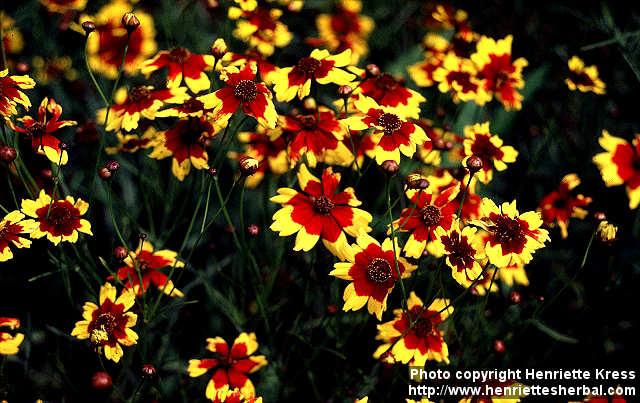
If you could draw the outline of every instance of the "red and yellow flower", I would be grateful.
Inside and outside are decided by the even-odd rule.
[[[20,346],[24,339],[24,334],[18,333],[13,334],[5,331],[0,331],[0,355],[14,355],[18,353]],[[15,330],[20,327],[20,323],[19,319],[6,317],[0,317],[0,329],[7,328],[10,330]]]
[[[75,126],[78,122],[70,120],[59,120],[62,113],[62,107],[53,99],[44,98],[39,106],[37,120],[28,115],[17,119],[20,125],[7,121],[10,127],[17,132],[25,134],[30,137],[33,151],[46,156],[52,162],[56,164],[65,165],[68,161],[68,153],[59,146],[61,142],[53,133],[64,127]]]
[[[437,255],[445,256],[445,261],[452,271],[452,277],[461,285],[467,288],[479,281],[483,271],[481,263],[484,258],[484,245],[480,236],[476,234],[477,228],[469,226],[461,227],[460,221],[455,220],[448,230],[441,227],[436,228],[433,245],[434,249],[437,250]]]
[[[226,66],[232,66],[241,67],[246,64],[253,63],[257,64],[258,73],[260,80],[270,85],[274,83],[275,75],[278,69],[278,67],[267,60],[257,52],[254,50],[247,50],[244,54],[234,53],[227,53],[222,59]]]
[[[121,22],[123,15],[133,9],[132,5],[126,0],[114,0],[101,8],[95,16],[82,16],[79,21],[91,20],[97,25],[95,31],[89,35],[87,44],[88,60],[91,68],[111,79],[115,79],[123,59],[125,47],[128,39],[128,47],[124,67],[125,72],[132,74],[139,70],[140,64],[154,54],[158,48],[155,39],[155,30],[153,18],[148,14],[140,10],[136,10],[136,16],[140,22],[139,27],[130,34],[129,41],[127,31]]]
[[[383,73],[376,77],[371,77],[365,78],[354,92],[354,94],[360,94],[373,99],[379,106],[394,108],[405,117],[418,118],[420,111],[420,105],[427,100],[419,93],[405,86],[404,80],[398,79],[388,73]]]
[[[510,264],[499,269],[497,275],[501,282],[509,287],[516,285],[529,286],[529,280],[525,268],[524,264],[518,262],[514,262]]]
[[[29,248],[31,245],[31,241],[21,236],[29,234],[33,231],[36,226],[35,221],[30,219],[25,220],[24,214],[16,210],[5,215],[0,221],[0,262],[8,261],[13,258],[13,254],[10,245],[19,248]]]
[[[255,333],[246,333],[242,332],[234,341],[231,348],[222,337],[208,338],[206,349],[214,354],[214,358],[194,359],[189,360],[188,372],[191,377],[198,377],[212,369],[213,373],[206,389],[206,397],[213,400],[219,390],[223,390],[225,386],[233,389],[238,388],[243,395],[249,397],[255,396],[255,388],[248,375],[254,373],[268,364],[267,360],[264,355],[254,355],[259,346]]]
[[[83,11],[87,3],[87,0],[40,0],[41,3],[46,7],[48,11],[57,13],[64,14],[70,11]]]
[[[373,357],[377,359],[382,359],[389,362],[400,362],[412,366],[423,367],[427,360],[448,363],[448,347],[443,337],[444,333],[440,327],[447,317],[452,314],[454,309],[450,304],[448,299],[435,299],[428,308],[424,306],[423,301],[412,291],[407,301],[408,309],[406,313],[401,309],[394,309],[395,319],[377,326],[378,332],[376,339],[383,342],[374,352]],[[386,351],[391,351],[391,355],[382,356]]]
[[[588,66],[585,65],[584,61],[577,56],[573,56],[568,62],[569,71],[569,76],[564,80],[568,88],[573,91],[577,90],[581,92],[592,92],[596,94],[605,94],[606,90],[606,85],[599,77],[598,67],[594,65]]]
[[[400,257],[400,248],[395,239],[395,246],[391,238],[386,238],[381,244],[369,235],[362,233],[356,239],[356,244],[352,244],[346,255],[346,262],[339,262],[334,265],[334,270],[329,274],[351,282],[345,289],[343,296],[344,303],[343,311],[358,310],[367,305],[368,312],[381,320],[382,314],[387,308],[387,298],[400,278],[408,278],[417,267],[408,263],[406,259]]]
[[[441,65],[434,70],[433,75],[433,80],[438,83],[438,90],[443,93],[451,92],[453,99],[455,103],[472,101],[481,106],[491,100],[491,95],[484,90],[485,84],[483,80],[478,77],[478,71],[472,61],[465,58],[461,58],[450,52],[445,57]]]
[[[483,163],[482,169],[475,174],[481,182],[487,184],[493,179],[493,170],[502,171],[507,168],[507,163],[514,163],[519,153],[513,147],[503,145],[502,139],[490,132],[489,122],[486,122],[464,127],[465,140],[464,138],[464,152],[466,157],[462,164],[466,163],[466,159],[472,155],[479,157]]]
[[[219,389],[218,389],[213,398],[211,403],[262,403],[262,397],[248,396],[244,395],[238,388],[231,389],[229,386],[225,386]]]
[[[35,81],[26,75],[18,76],[10,76],[7,69],[0,71],[0,115],[7,117],[18,113],[16,107],[17,103],[21,105],[27,110],[32,104],[27,96],[20,89],[31,89],[35,87]]]
[[[357,77],[343,68],[350,64],[351,56],[351,51],[348,49],[336,55],[332,55],[326,50],[315,49],[311,52],[310,56],[301,58],[296,65],[291,67],[281,68],[274,74],[274,90],[277,100],[282,102],[286,102],[291,100],[297,96],[302,99],[310,94],[311,88],[313,82],[323,85],[332,83],[338,85],[347,85]]]
[[[85,302],[83,309],[83,320],[76,322],[75,326],[70,335],[82,340],[88,339],[99,354],[102,352],[107,359],[117,363],[123,355],[122,346],[129,347],[137,343],[138,335],[131,328],[137,323],[137,315],[129,311],[135,302],[135,293],[131,290],[123,290],[118,298],[116,288],[107,282],[100,288],[99,305],[92,302]]]
[[[622,138],[610,135],[608,131],[604,130],[599,140],[599,144],[605,149],[605,152],[597,154],[593,158],[594,163],[598,166],[602,177],[607,187],[622,185],[626,185],[626,190],[629,200],[629,209],[636,209],[640,203],[640,134],[636,134],[631,144]]]
[[[485,253],[491,263],[500,268],[516,263],[526,264],[530,262],[535,251],[543,247],[545,242],[549,240],[548,231],[541,228],[543,221],[539,212],[530,211],[520,214],[517,209],[515,201],[502,203],[499,208],[490,198],[483,198],[481,206],[482,215],[480,219],[472,221],[472,224],[484,229],[487,233],[485,248]]]
[[[556,224],[560,227],[563,239],[568,237],[568,224],[571,217],[582,219],[586,217],[587,211],[583,208],[591,203],[592,199],[581,194],[574,195],[571,191],[580,184],[580,179],[577,174],[573,173],[564,176],[558,189],[548,194],[541,200],[539,208],[542,214],[543,221],[546,225],[553,226]]]
[[[193,53],[185,48],[177,47],[171,50],[166,50],[160,51],[157,55],[150,59],[143,62],[140,69],[142,73],[147,77],[152,73],[163,68],[167,67],[167,88],[178,88],[184,80],[185,85],[194,93],[209,89],[211,84],[208,76],[206,72],[213,69],[215,58],[211,55],[199,54]]]
[[[455,211],[459,208],[463,194],[465,194],[464,203],[461,210],[459,218],[464,222],[469,220],[478,218],[481,214],[480,209],[482,198],[476,192],[475,188],[477,184],[477,178],[473,177],[470,183],[467,170],[458,170],[438,169],[426,178],[430,184],[429,190],[435,194],[441,193],[452,186],[458,186],[460,189],[457,196],[452,202],[455,206]],[[468,190],[465,192],[466,187],[469,182]]]
[[[374,129],[370,135],[376,144],[370,156],[379,164],[387,160],[392,160],[399,163],[401,153],[411,158],[416,151],[417,145],[429,140],[421,127],[405,119],[401,112],[394,108],[381,106],[376,103],[372,98],[360,97],[355,102],[355,106],[360,114],[349,117],[343,120],[350,130],[359,130]]]
[[[144,131],[142,136],[135,134],[129,134],[120,132],[116,133],[117,145],[105,148],[105,153],[112,155],[120,153],[134,153],[142,149],[147,149],[152,147],[157,136],[156,128],[150,127]]]
[[[341,177],[340,173],[334,173],[331,168],[325,168],[321,180],[310,173],[306,165],[302,164],[297,175],[301,191],[289,188],[278,188],[278,194],[269,200],[284,206],[273,215],[274,221],[270,228],[281,236],[289,236],[297,233],[294,251],[310,251],[320,238],[328,250],[341,259],[346,258],[349,247],[345,233],[355,237],[361,233],[370,231],[371,214],[356,207],[362,204],[356,197],[354,189],[350,187],[340,192],[338,188]]]
[[[8,15],[4,10],[0,10],[0,22],[4,36],[0,38],[2,40],[6,54],[18,54],[23,50],[24,44],[24,39],[22,34],[19,29],[15,25],[15,20]]]
[[[252,157],[259,161],[259,166],[257,171],[252,175],[245,179],[245,185],[250,188],[256,187],[262,180],[266,172],[276,175],[281,175],[285,173],[289,170],[289,164],[287,156],[287,146],[285,140],[281,135],[280,129],[268,129],[258,125],[254,132],[242,132],[238,133],[238,138],[240,142],[244,144],[244,150],[242,154],[235,153],[230,155],[238,160],[243,156]]]
[[[35,220],[36,225],[30,234],[31,239],[38,239],[46,236],[49,241],[56,245],[62,242],[70,242],[75,243],[78,239],[79,232],[93,236],[91,229],[91,224],[86,220],[81,217],[88,211],[89,205],[85,201],[68,196],[64,199],[54,200],[42,189],[37,200],[26,199],[21,202],[21,211],[27,216]]]
[[[288,45],[293,38],[287,26],[279,20],[282,14],[282,10],[260,6],[251,10],[245,11],[241,8],[237,7],[229,7],[228,16],[231,20],[236,20],[236,27],[233,32],[234,37],[248,44],[251,49],[255,49],[264,56],[269,56],[273,54],[276,47],[282,48]]]

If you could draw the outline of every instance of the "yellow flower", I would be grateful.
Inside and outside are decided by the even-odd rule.
[[[443,93],[451,92],[455,103],[472,101],[481,106],[491,100],[491,95],[484,90],[485,83],[482,79],[478,77],[478,72],[473,62],[470,59],[460,58],[450,51],[444,58],[442,64],[435,69],[432,75],[433,81],[437,82],[439,91]]]
[[[16,210],[5,215],[5,217],[0,220],[0,263],[12,259],[13,255],[10,246],[14,246],[18,248],[29,248],[31,245],[31,241],[21,236],[23,234],[30,234],[37,226],[36,222],[30,219],[26,220],[24,214]]]
[[[599,77],[598,68],[594,65],[586,67],[584,61],[577,56],[573,56],[568,62],[568,66],[570,71],[569,77],[564,80],[568,88],[573,91],[578,90],[582,92],[592,92],[598,94],[605,94],[606,90],[606,85]]]
[[[496,135],[490,133],[489,122],[464,127],[465,140],[464,141],[464,153],[466,157],[463,161],[463,166],[470,156],[474,155],[480,158],[483,163],[482,169],[476,174],[481,182],[485,183],[489,183],[493,176],[493,170],[502,171],[508,168],[506,164],[514,162],[518,156],[518,152],[512,146],[504,146],[502,140]]]
[[[601,221],[597,228],[597,232],[598,238],[602,241],[606,242],[615,240],[618,228],[618,227],[612,224],[605,220]]]
[[[13,334],[13,335],[7,332],[0,331],[0,355],[14,355],[18,353],[20,346],[24,339],[24,335],[20,333]],[[10,330],[14,330],[20,327],[20,322],[17,318],[0,317],[0,328],[9,328]]]
[[[64,14],[70,11],[82,11],[85,7],[87,3],[87,0],[40,0],[41,3],[46,7],[48,11],[57,13]]]
[[[249,47],[255,49],[264,56],[269,56],[273,54],[276,47],[282,48],[288,45],[291,41],[293,36],[289,31],[287,26],[278,19],[282,16],[282,11],[278,9],[271,9],[260,6],[250,11],[246,11],[238,7],[229,7],[228,16],[231,20],[237,20],[233,35],[240,40],[247,43]]]

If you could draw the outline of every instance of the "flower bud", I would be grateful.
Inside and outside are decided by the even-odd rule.
[[[381,165],[381,167],[386,174],[390,176],[393,176],[397,174],[399,170],[399,165],[396,161],[392,160],[385,160]]]
[[[218,172],[216,168],[211,167],[207,169],[207,173],[212,177],[218,176],[217,175]]]
[[[103,167],[98,170],[98,175],[99,175],[101,179],[106,180],[110,179],[112,175],[112,173],[108,168],[104,167]]]
[[[85,32],[87,36],[92,32],[95,31],[96,27],[95,23],[91,21],[86,21],[82,22],[82,27]]]
[[[131,12],[128,12],[123,15],[121,22],[129,34],[133,33],[139,26],[140,22],[135,13]]]
[[[441,138],[439,137],[433,140],[432,141],[432,145],[434,149],[441,150],[445,150],[446,146],[445,141]]]
[[[254,174],[258,170],[259,166],[259,161],[252,157],[246,156],[242,156],[239,161],[239,166],[241,173],[245,176],[250,176]]]
[[[342,98],[346,98],[350,96],[353,91],[353,89],[348,85],[343,85],[338,88],[338,95]]]
[[[141,369],[141,373],[142,377],[148,379],[153,378],[156,374],[157,372],[155,366],[151,364],[144,364]]]
[[[365,68],[367,77],[370,78],[374,77],[378,77],[381,73],[380,68],[375,64],[368,64]]]
[[[59,146],[60,150],[65,151],[69,149],[69,148],[68,144],[64,142],[60,142],[58,146]]]
[[[112,378],[107,372],[99,371],[94,374],[91,379],[91,384],[94,389],[102,390],[106,389],[111,388],[112,384]]]
[[[14,161],[17,157],[17,153],[16,149],[10,146],[6,145],[2,145],[1,147],[0,145],[0,161],[2,161],[8,164]]]
[[[521,294],[517,291],[511,291],[509,295],[509,300],[514,304],[519,304],[521,301]]]
[[[613,242],[616,238],[618,227],[612,224],[605,220],[604,220],[599,223],[596,232],[596,234],[599,240],[603,242]]]
[[[602,211],[595,211],[593,215],[594,219],[600,222],[606,220],[606,214]]]
[[[259,234],[260,230],[260,228],[255,224],[250,224],[247,228],[247,233],[252,236],[256,236]]]
[[[105,165],[106,168],[113,173],[119,170],[120,166],[119,162],[114,160],[109,160]]]
[[[329,304],[326,308],[327,313],[331,314],[332,315],[338,312],[338,307],[334,304]]]
[[[149,236],[145,233],[139,233],[138,236],[138,238],[142,241],[146,240],[148,237]]]
[[[406,185],[410,189],[419,190],[423,190],[428,188],[429,184],[428,180],[418,173],[412,173],[407,176],[405,180]]]
[[[495,352],[499,353],[503,353],[505,350],[505,345],[503,341],[499,339],[496,339],[494,342],[493,347]]]
[[[114,248],[113,253],[114,258],[118,260],[119,261],[121,261],[125,259],[128,253],[127,254],[127,249],[123,246],[116,246],[118,247]]]
[[[483,168],[483,162],[481,158],[475,155],[472,155],[467,158],[465,163],[466,167],[472,174],[477,172],[481,169]]]
[[[227,45],[223,38],[219,38],[214,41],[214,42],[211,47],[211,54],[218,60],[222,58],[228,51]]]
[[[317,104],[314,98],[308,97],[303,102],[303,107],[307,110],[316,110],[317,108]]]
[[[28,63],[24,62],[21,62],[17,63],[15,68],[17,73],[23,74],[27,74],[30,70],[30,66]]]

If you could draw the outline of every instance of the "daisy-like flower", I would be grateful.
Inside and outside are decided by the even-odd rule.
[[[461,285],[467,288],[479,279],[483,271],[481,264],[484,254],[482,238],[476,234],[477,228],[467,226],[461,229],[460,221],[455,220],[448,230],[441,227],[436,228],[433,245],[438,252],[438,255],[444,255],[448,266],[452,269],[452,277]]]
[[[256,187],[262,180],[267,171],[275,175],[281,175],[285,173],[289,170],[289,164],[287,156],[287,146],[285,141],[281,134],[280,129],[268,129],[258,125],[254,132],[242,132],[238,133],[238,140],[244,144],[244,150],[242,154],[234,153],[229,156],[239,160],[243,156],[251,157],[259,161],[259,166],[257,171],[252,175],[245,179],[245,185],[250,188]]]
[[[154,149],[149,155],[149,157],[160,160],[168,157],[172,157],[172,172],[177,179],[181,181],[190,173],[192,167],[199,170],[208,169],[208,155],[206,149],[206,145],[207,141],[214,137],[219,130],[219,128],[215,126],[204,117],[191,117],[177,121],[172,127],[165,131],[158,133],[155,140],[152,145]]]
[[[423,144],[428,138],[422,128],[415,124],[406,120],[400,112],[393,108],[380,106],[373,99],[366,97],[360,97],[355,102],[355,106],[361,114],[348,117],[343,120],[349,129],[358,130],[374,129],[371,135],[376,145],[370,156],[379,164],[387,160],[392,160],[399,164],[401,153],[411,158],[416,151],[417,144]]]
[[[420,105],[427,101],[422,95],[415,91],[406,87],[403,80],[397,79],[389,73],[383,73],[376,77],[370,77],[363,80],[354,92],[373,99],[379,106],[394,108],[405,117],[418,118],[420,111]]]
[[[41,3],[46,7],[48,11],[57,13],[64,14],[70,11],[83,11],[87,3],[87,0],[40,0]]]
[[[408,263],[404,258],[400,257],[400,249],[396,239],[395,252],[391,238],[386,238],[381,244],[369,235],[363,233],[357,237],[356,244],[352,245],[346,256],[347,262],[336,263],[333,270],[329,274],[344,280],[350,281],[349,285],[345,288],[343,296],[344,303],[343,310],[347,311],[351,310],[356,311],[367,305],[368,312],[381,320],[382,314],[386,309],[388,296],[392,291],[400,276],[407,278],[417,267]]]
[[[492,180],[494,169],[498,171],[504,171],[507,167],[506,163],[512,163],[516,160],[518,153],[513,147],[503,145],[502,139],[490,132],[489,122],[486,122],[464,127],[465,140],[464,138],[464,153],[466,157],[462,164],[466,163],[466,159],[473,155],[479,157],[483,163],[482,169],[476,175],[481,182],[487,184]]]
[[[35,87],[35,81],[27,75],[17,76],[10,76],[7,69],[4,70],[0,71],[0,115],[7,117],[17,114],[16,104],[20,104],[27,110],[31,105],[29,98],[20,89],[31,89]]]
[[[313,82],[323,85],[332,83],[338,85],[347,85],[357,77],[343,68],[350,64],[351,58],[351,51],[348,49],[336,55],[332,55],[326,50],[315,49],[311,52],[310,56],[301,58],[294,67],[280,68],[274,76],[274,90],[277,100],[283,102],[287,102],[297,97],[302,99],[310,94],[311,88]]]
[[[458,186],[460,189],[457,196],[452,202],[455,206],[455,212],[459,208],[463,193],[465,196],[464,203],[459,218],[465,221],[478,218],[481,214],[480,209],[482,198],[476,192],[475,188],[477,184],[477,178],[473,177],[465,194],[465,188],[467,188],[467,183],[469,182],[468,171],[460,169],[456,170],[438,169],[426,178],[430,184],[429,190],[435,194],[439,194],[452,186]]]
[[[216,391],[215,395],[212,400],[212,403],[262,403],[262,397],[247,396],[242,393],[240,389],[236,388],[232,389],[226,385]]]
[[[356,197],[354,189],[350,187],[340,192],[338,188],[341,177],[340,173],[334,173],[331,168],[325,168],[321,180],[310,173],[306,165],[302,164],[297,175],[301,191],[289,188],[281,188],[277,189],[278,194],[269,200],[284,206],[273,215],[274,221],[270,228],[281,236],[289,236],[297,233],[294,251],[310,251],[320,238],[328,250],[342,260],[346,258],[349,247],[345,233],[355,237],[361,233],[370,231],[371,214],[356,207],[362,204]]]
[[[233,389],[238,388],[244,396],[255,396],[255,388],[248,375],[254,373],[268,364],[267,360],[264,355],[254,355],[259,346],[255,333],[246,333],[242,332],[234,341],[231,348],[222,337],[208,338],[206,349],[214,354],[214,358],[196,359],[189,360],[188,371],[190,377],[198,377],[210,370],[214,371],[207,385],[206,392],[206,398],[213,399],[217,392],[226,386]]]
[[[472,101],[481,106],[491,100],[491,95],[484,90],[485,83],[478,76],[478,72],[473,62],[465,58],[461,58],[450,52],[445,57],[441,65],[433,71],[433,80],[438,83],[438,90],[443,93],[451,92],[454,101],[455,103]]]
[[[36,226],[35,221],[30,219],[25,220],[24,214],[17,210],[9,213],[0,220],[0,262],[8,261],[13,258],[13,254],[10,245],[19,248],[29,248],[31,245],[31,241],[21,236],[21,235],[30,234]]]
[[[598,235],[598,239],[604,242],[610,242],[615,240],[618,229],[619,228],[606,220],[602,220],[599,224],[597,228],[596,233]]]
[[[5,331],[0,331],[0,355],[14,355],[18,353],[20,346],[24,339],[24,334],[18,333],[13,334]],[[0,329],[7,328],[10,330],[15,330],[20,327],[20,323],[19,319],[6,317],[0,317]]]
[[[80,21],[93,21],[96,26],[95,31],[89,35],[87,47],[89,63],[92,69],[104,75],[110,79],[115,79],[123,59],[128,34],[121,21],[124,14],[132,10],[132,6],[127,0],[114,0],[102,7],[95,16],[81,16]],[[157,45],[155,41],[155,29],[153,19],[150,15],[140,10],[136,10],[136,16],[140,22],[138,28],[131,33],[128,43],[128,48],[124,65],[124,71],[131,74],[136,72],[142,62],[152,56],[157,51]]]
[[[528,286],[529,284],[529,280],[525,268],[524,264],[518,262],[514,262],[506,266],[502,267],[498,270],[497,277],[502,283],[509,287],[512,287],[517,284],[517,285]]]
[[[244,11],[238,7],[229,7],[228,16],[231,20],[236,20],[236,27],[233,32],[234,37],[248,44],[251,49],[254,49],[264,56],[269,56],[273,54],[276,47],[281,48],[286,47],[291,41],[293,37],[286,25],[279,20],[282,14],[282,10],[260,6],[248,11]]]
[[[584,219],[588,212],[583,208],[591,203],[592,199],[581,194],[574,195],[572,192],[581,182],[577,174],[573,173],[564,176],[558,189],[548,194],[541,200],[539,208],[542,213],[542,217],[545,224],[551,226],[557,225],[561,230],[562,238],[567,238],[569,219],[572,217],[580,219]]]
[[[132,88],[128,91],[124,88],[120,88],[116,93],[114,98],[115,102],[110,111],[106,129],[109,131],[116,131],[121,130],[132,131],[138,128],[141,118],[152,120],[156,119],[159,110],[166,104],[179,104],[184,102],[189,99],[186,87],[180,87],[165,89],[155,89],[151,86],[138,86]],[[98,111],[97,121],[105,121],[106,109],[102,109]]]
[[[135,290],[137,295],[141,295],[147,291],[151,284],[166,294],[173,297],[183,297],[184,295],[181,291],[177,289],[171,280],[168,281],[168,276],[160,270],[167,267],[184,268],[184,263],[178,260],[176,252],[169,250],[155,250],[150,241],[143,241],[135,251],[130,251],[123,261],[124,265],[116,270],[116,277],[120,280],[125,282],[125,288]]]
[[[232,66],[241,67],[250,63],[254,63],[257,65],[258,73],[260,80],[270,85],[274,83],[275,75],[278,69],[278,67],[267,60],[264,57],[254,50],[249,49],[243,54],[229,52],[223,57],[222,61],[228,66]]]
[[[497,41],[491,38],[483,37],[478,41],[475,53],[469,57],[477,67],[479,77],[483,80],[484,89],[487,93],[492,94],[502,103],[506,110],[517,110],[521,109],[523,96],[518,90],[524,89],[524,80],[522,76],[522,71],[529,63],[522,57],[512,61],[511,49],[513,36],[509,35],[504,38]]]
[[[455,216],[457,206],[452,202],[459,193],[460,186],[451,186],[440,193],[435,195],[423,190],[407,190],[407,197],[411,200],[411,205],[402,210],[399,219],[393,222],[394,228],[402,232],[412,232],[405,245],[403,250],[407,257],[419,258],[424,251],[429,241],[435,240],[435,232],[437,228],[441,228],[446,231],[450,229]]]
[[[549,240],[548,231],[541,228],[543,221],[539,212],[530,211],[520,214],[517,209],[515,201],[503,203],[499,208],[490,198],[483,198],[481,206],[482,215],[480,219],[470,222],[483,229],[487,232],[485,248],[485,253],[491,263],[499,268],[515,263],[527,264],[532,260],[532,256],[535,251],[543,247],[545,242]]]
[[[46,236],[49,241],[56,245],[62,242],[70,242],[75,243],[78,239],[78,233],[81,232],[85,234],[92,235],[90,222],[81,217],[87,212],[89,205],[85,201],[68,196],[64,199],[54,200],[42,189],[37,200],[26,199],[21,202],[21,211],[27,216],[35,220],[36,224],[29,236],[33,239],[38,239]]]
[[[115,146],[105,148],[106,153],[112,155],[120,153],[134,153],[142,149],[147,149],[152,147],[157,135],[155,128],[150,127],[145,130],[143,135],[141,136],[137,134],[128,134],[120,132],[116,133],[116,137],[118,142]]]
[[[604,148],[605,152],[597,154],[593,158],[594,163],[598,166],[602,177],[607,187],[622,185],[626,185],[626,190],[629,200],[629,209],[636,209],[640,203],[640,134],[636,134],[631,144],[622,138],[610,135],[608,131],[603,130],[602,135],[599,139],[600,146]]]
[[[596,94],[605,94],[606,90],[606,85],[599,77],[598,67],[594,65],[588,66],[585,65],[584,61],[577,56],[573,56],[568,62],[569,71],[569,76],[564,80],[568,88],[573,91],[577,90],[581,92],[592,92]]]
[[[23,50],[24,44],[24,39],[22,34],[19,29],[15,25],[15,20],[8,15],[4,10],[0,10],[0,22],[4,36],[0,38],[4,45],[5,52],[9,54],[18,54]]]
[[[178,47],[171,50],[166,50],[160,51],[157,55],[150,59],[143,62],[140,68],[141,72],[147,77],[152,73],[163,68],[167,67],[167,88],[176,88],[180,86],[183,80],[186,85],[194,94],[210,88],[210,81],[206,71],[211,71],[215,61],[214,56],[194,53],[185,48]]]
[[[123,290],[118,298],[116,287],[106,282],[100,289],[99,303],[85,302],[83,309],[83,320],[76,322],[75,326],[70,335],[82,340],[88,339],[98,353],[103,353],[106,358],[117,363],[123,355],[122,346],[129,347],[137,343],[138,335],[131,328],[136,325],[138,315],[129,311],[135,302],[135,293],[131,290]]]
[[[448,348],[443,336],[444,332],[439,327],[454,310],[447,299],[435,299],[428,308],[424,306],[423,301],[412,291],[407,301],[408,309],[406,313],[399,309],[394,310],[395,319],[377,326],[378,331],[377,340],[381,340],[383,344],[379,346],[373,354],[373,358],[399,362],[417,367],[423,367],[427,360],[448,363]],[[386,351],[391,351],[391,356],[381,357]]]
[[[56,164],[65,165],[68,161],[68,155],[67,151],[61,149],[60,145],[61,141],[53,134],[62,128],[77,125],[77,121],[67,120],[59,120],[62,114],[62,107],[53,99],[44,98],[39,106],[38,111],[37,120],[29,116],[25,116],[17,119],[19,125],[7,120],[7,123],[14,131],[25,134],[30,137],[33,151],[46,156],[52,162]]]

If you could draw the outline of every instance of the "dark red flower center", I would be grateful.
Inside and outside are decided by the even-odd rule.
[[[402,122],[398,116],[394,114],[390,113],[384,113],[377,119],[377,125],[383,127],[385,132],[393,132],[399,130],[402,126]]]
[[[107,342],[111,337],[112,333],[116,327],[116,319],[113,314],[108,312],[99,314],[91,324],[89,330],[91,343],[97,345],[101,345]]]
[[[0,229],[0,240],[4,240],[7,236],[9,233],[9,227],[8,223],[5,223]]]
[[[150,98],[151,94],[150,90],[144,86],[137,86],[130,90],[129,94],[129,98],[131,102],[136,103],[141,102]]]
[[[26,127],[26,128],[27,135],[34,136],[32,137],[37,137],[41,136],[45,133],[46,129],[44,125],[40,122],[36,122],[31,125],[32,126]]]
[[[427,205],[421,210],[422,218],[424,224],[430,227],[435,226],[439,224],[442,218],[442,214],[439,208],[435,206],[431,205]]]
[[[583,72],[575,72],[571,71],[569,75],[570,80],[575,84],[578,85],[586,86],[587,87],[592,86],[595,84],[590,76]]]
[[[312,76],[321,65],[320,61],[314,58],[310,57],[305,57],[300,59],[297,64],[297,68],[303,72],[306,76]]]
[[[174,62],[177,63],[181,64],[185,62],[188,58],[190,56],[190,52],[187,49],[179,47],[170,51],[169,55],[169,59]]]
[[[316,127],[317,121],[315,116],[313,115],[304,115],[299,118],[300,123],[307,129],[310,129]]]
[[[332,210],[335,206],[334,202],[324,195],[316,198],[312,198],[313,208],[318,214],[324,215],[328,215]]]
[[[200,118],[190,117],[181,127],[180,133],[180,137],[183,143],[189,145],[198,144],[202,142],[202,134],[207,131],[208,128],[204,125]]]
[[[521,227],[519,220],[508,217],[509,216],[501,215],[494,220],[494,225],[492,229],[495,239],[500,243],[507,244],[516,241],[519,243],[525,243],[525,235]]]
[[[66,205],[62,204],[54,203],[49,210],[48,215],[47,221],[51,224],[55,226],[61,226],[73,219],[73,213]]]
[[[553,204],[554,208],[558,209],[562,209],[566,207],[567,203],[567,201],[565,198],[559,197],[553,201]]]
[[[204,109],[204,103],[199,100],[195,98],[190,98],[183,103],[182,108],[186,113],[196,112],[200,111]]]
[[[392,91],[396,89],[399,85],[398,81],[391,75],[387,73],[384,73],[377,79],[376,84],[379,88],[384,90],[387,91]]]
[[[240,80],[234,88],[234,96],[244,102],[251,102],[257,97],[258,91],[256,84],[251,80]]]
[[[414,321],[412,331],[413,329],[414,334],[420,338],[425,338],[435,332],[436,328],[435,323],[431,319],[435,317],[433,312],[423,310],[421,307],[415,306],[409,313],[409,317]]]
[[[451,236],[445,237],[442,241],[448,254],[449,261],[461,270],[471,267],[473,263],[475,251],[471,245],[470,245],[466,236],[462,236],[455,231]]]
[[[388,281],[392,277],[391,266],[387,260],[380,258],[373,258],[366,268],[366,278],[370,281],[378,284],[382,284]]]

